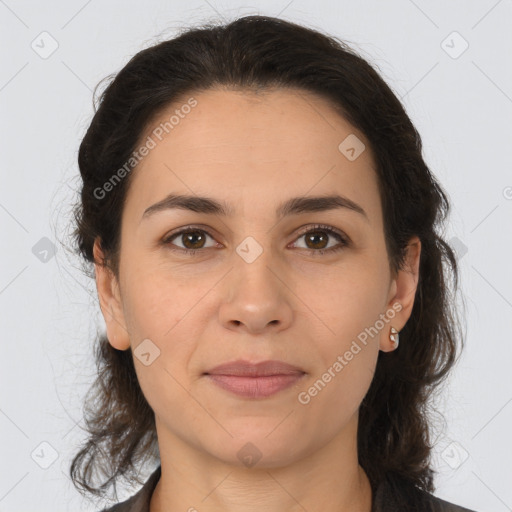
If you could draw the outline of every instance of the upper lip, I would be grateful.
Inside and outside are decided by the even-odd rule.
[[[243,360],[238,360],[219,365],[205,372],[206,374],[223,375],[243,376],[258,377],[262,376],[283,375],[303,374],[305,372],[300,368],[284,362],[276,360],[268,360],[257,363],[253,363]]]

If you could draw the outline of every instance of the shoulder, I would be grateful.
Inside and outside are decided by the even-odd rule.
[[[149,512],[149,507],[152,495],[155,488],[161,475],[161,466],[159,466],[151,475],[139,491],[128,499],[109,508],[101,510],[101,512]]]
[[[397,476],[387,476],[378,486],[374,498],[374,504],[371,512],[407,512],[411,511],[420,512],[477,512],[441,499],[427,492],[416,487]]]

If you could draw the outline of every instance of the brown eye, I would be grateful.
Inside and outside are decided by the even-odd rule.
[[[197,249],[202,248],[205,242],[205,236],[201,231],[195,230],[193,231],[189,231],[181,234],[181,239],[185,247],[189,249]]]
[[[329,236],[325,232],[319,231],[311,231],[304,235],[306,244],[308,248],[315,249],[324,249],[328,242]]]
[[[215,246],[215,244],[211,245],[208,247],[205,245],[207,238],[211,238],[213,240],[212,236],[204,230],[195,228],[187,228],[171,235],[162,240],[163,244],[176,246],[176,248],[170,247],[173,250],[193,253],[198,250],[204,249]],[[181,247],[178,242],[181,242]]]
[[[343,235],[329,226],[315,225],[307,231],[303,231],[301,235],[297,239],[304,238],[305,246],[297,247],[308,250],[311,254],[321,254],[338,251],[349,245],[349,241],[348,237]],[[337,239],[338,244],[332,243],[330,242]]]

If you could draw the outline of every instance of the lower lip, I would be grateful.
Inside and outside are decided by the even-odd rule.
[[[220,387],[237,395],[246,398],[264,398],[275,394],[291,386],[300,380],[306,374],[302,373],[287,375],[277,375],[257,377],[247,377],[228,375],[215,375],[207,374],[211,381]]]

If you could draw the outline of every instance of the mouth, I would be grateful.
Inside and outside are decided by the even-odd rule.
[[[264,361],[256,364],[245,361],[240,360],[220,365],[203,374],[214,384],[223,389],[241,397],[254,399],[269,397],[292,386],[304,377],[307,374],[300,368],[281,361]]]

